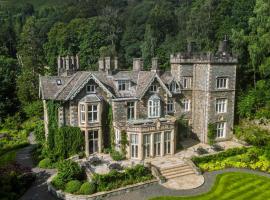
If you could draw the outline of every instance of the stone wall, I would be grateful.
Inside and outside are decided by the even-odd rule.
[[[138,184],[131,185],[117,189],[109,191],[101,192],[96,193],[91,195],[76,195],[67,193],[61,190],[57,190],[51,183],[51,182],[56,175],[53,175],[47,180],[48,190],[52,195],[59,199],[72,200],[99,200],[114,196],[115,196],[133,191],[140,189],[150,187],[148,186],[156,185],[158,184],[158,180],[152,180],[141,183],[136,183]]]

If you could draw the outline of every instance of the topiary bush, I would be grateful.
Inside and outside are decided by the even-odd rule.
[[[80,190],[81,186],[81,182],[77,180],[71,180],[73,181],[69,181],[66,185],[65,188],[65,192],[71,193],[73,194]]]
[[[82,184],[79,191],[79,194],[87,195],[94,194],[96,191],[96,185],[92,182],[86,182]]]
[[[47,168],[51,168],[52,167],[52,163],[50,159],[48,158],[44,158],[46,159],[41,160],[38,165],[40,169],[41,168],[46,169]]]

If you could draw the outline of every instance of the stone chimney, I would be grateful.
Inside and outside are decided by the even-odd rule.
[[[99,71],[105,71],[105,67],[104,58],[100,57],[102,58],[99,58],[98,63],[99,67]]]
[[[192,53],[196,52],[196,43],[194,42],[189,41],[187,44],[187,52],[188,54],[192,54]]]
[[[151,70],[152,72],[156,72],[158,75],[160,71],[158,62],[158,58],[157,57],[153,57],[155,58],[152,58],[152,65]]]
[[[116,57],[113,59],[110,58],[112,57],[100,57],[98,63],[99,67],[99,71],[102,71],[108,73],[106,74],[111,74],[113,70],[117,70],[118,68],[118,58]]]
[[[133,58],[133,71],[141,71],[143,68],[143,59],[141,58]]]
[[[218,49],[218,54],[220,54],[224,56],[227,55],[228,51],[228,42],[226,34],[225,37],[223,41],[220,41]]]
[[[78,55],[74,56],[68,56],[64,57],[58,56],[57,60],[58,68],[58,76],[69,76],[75,73],[79,68],[79,59]]]
[[[118,57],[115,57],[114,60],[114,70],[118,70]]]

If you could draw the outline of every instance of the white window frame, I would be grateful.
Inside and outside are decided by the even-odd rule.
[[[156,92],[157,90],[157,85],[154,84],[150,86],[150,92]]]
[[[135,119],[135,102],[127,102],[127,118],[128,120],[132,120]]]
[[[226,136],[226,122],[218,122],[216,125],[216,132],[217,138],[225,138]]]
[[[169,90],[172,92],[176,93],[178,88],[179,88],[178,85],[174,80],[172,83],[171,81],[171,84],[169,86]]]
[[[219,89],[228,89],[229,82],[229,78],[227,77],[217,77],[216,80],[216,88]]]
[[[121,91],[125,91],[129,90],[130,84],[131,83],[127,80],[118,80],[118,90]]]
[[[86,84],[86,92],[87,94],[96,93],[96,85],[92,84],[88,84],[87,86]]]
[[[131,158],[138,158],[138,135],[136,134],[131,134],[130,137],[130,142],[131,146],[130,144],[131,151],[130,156],[131,154]]]
[[[156,118],[160,117],[160,99],[149,99],[148,102],[148,117],[151,118]]]
[[[86,110],[85,108],[87,107],[83,104],[80,104],[80,123],[83,124],[85,123],[86,119],[86,114],[85,116]]]
[[[192,77],[183,77],[183,88],[186,89],[190,89],[192,84]]]
[[[94,123],[99,121],[98,118],[98,105],[96,104],[88,104],[87,107],[88,119],[88,123]],[[94,119],[95,117],[95,112],[96,114],[96,119]],[[90,117],[89,117],[90,115],[92,119],[90,121]],[[93,108],[96,107],[96,109]]]
[[[171,135],[172,135],[170,131],[165,131],[164,134],[164,153],[167,154],[171,154]]]
[[[227,104],[228,100],[225,98],[219,98],[217,99],[216,100],[216,106],[215,104],[216,112],[217,114],[226,113],[227,111]]]
[[[174,111],[174,100],[172,99],[168,99],[167,106],[167,113],[174,113],[175,109]]]
[[[189,99],[184,99],[182,100],[183,108],[184,113],[185,112],[189,112],[191,109],[191,100]]]
[[[151,134],[144,134],[143,137],[143,152],[144,158],[149,158],[151,155]]]

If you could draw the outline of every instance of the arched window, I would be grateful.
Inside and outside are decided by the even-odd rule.
[[[160,99],[157,95],[153,95],[153,97],[152,95],[148,101],[148,117],[151,118],[155,118],[160,117]]]

